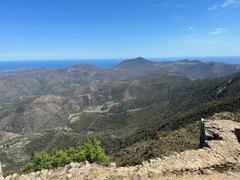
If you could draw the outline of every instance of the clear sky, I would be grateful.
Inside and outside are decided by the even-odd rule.
[[[240,56],[240,0],[2,0],[0,3],[0,60],[17,59],[58,59],[91,58],[120,58],[140,56],[147,57],[201,56]]]

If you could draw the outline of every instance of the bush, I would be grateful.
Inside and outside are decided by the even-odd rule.
[[[22,168],[22,172],[26,173],[27,172],[35,171],[39,171],[43,169],[49,169],[53,168],[62,167],[72,162],[82,162],[87,160],[91,163],[105,163],[109,162],[109,158],[106,155],[103,149],[102,149],[100,141],[94,139],[92,140],[88,139],[81,147],[73,148],[67,149],[69,150],[56,150],[51,154],[49,154],[45,152],[36,152],[32,158],[32,162],[28,163]]]
[[[81,151],[84,151],[82,152],[85,156],[86,160],[90,162],[91,163],[95,162],[97,163],[101,163],[109,161],[108,157],[106,156],[104,151],[101,147],[101,145],[100,141],[94,140],[88,140],[87,143],[86,141],[82,147]]]
[[[34,153],[33,163],[35,171],[36,170],[46,169],[51,167],[52,159],[52,158],[48,153],[44,152],[38,152]]]
[[[34,164],[32,163],[26,163],[22,169],[23,172],[28,173],[34,170],[35,168],[34,169]]]
[[[55,151],[53,155],[52,156],[50,162],[51,160],[50,169],[51,167],[51,166],[55,168],[57,167],[61,167],[72,162],[71,155],[68,153],[62,150],[58,150],[60,151]]]

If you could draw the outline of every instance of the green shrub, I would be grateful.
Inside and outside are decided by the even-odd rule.
[[[55,168],[57,167],[61,167],[66,165],[67,164],[71,163],[72,159],[71,161],[71,157],[70,154],[69,154],[63,150],[57,150],[59,151],[55,151],[53,155],[51,157],[51,163],[50,168],[51,166]]]
[[[22,168],[22,172],[39,171],[43,169],[49,169],[53,168],[62,167],[72,162],[81,162],[86,160],[92,163],[96,162],[97,163],[104,163],[109,162],[109,158],[106,155],[103,149],[102,149],[100,141],[94,139],[92,140],[88,139],[81,147],[66,149],[68,150],[56,150],[51,154],[49,154],[45,152],[36,152],[32,158],[32,162],[28,163]]]
[[[80,150],[83,148],[81,147],[77,147],[79,148],[72,148],[67,151],[69,152],[67,152],[70,157],[70,159],[74,162],[78,162],[85,161],[86,159],[86,157],[84,151]]]
[[[81,150],[85,156],[86,160],[87,160],[91,163],[95,162],[97,163],[101,163],[109,161],[108,157],[106,156],[104,151],[101,147],[101,145],[100,141],[96,140],[87,140],[87,142],[85,142],[81,149]]]
[[[36,170],[47,169],[51,167],[52,159],[52,158],[48,153],[44,152],[38,152],[34,153],[33,163],[34,165],[34,170]]]
[[[23,172],[28,173],[34,170],[35,170],[34,165],[34,163],[27,163],[23,166],[22,170]]]

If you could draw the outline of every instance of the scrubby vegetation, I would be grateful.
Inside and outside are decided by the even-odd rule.
[[[62,167],[72,162],[82,162],[87,160],[91,163],[106,163],[110,160],[109,159],[106,155],[101,145],[100,141],[93,139],[92,140],[88,139],[82,146],[76,148],[72,148],[65,150],[56,150],[52,153],[51,154],[46,152],[35,152],[32,158],[31,162],[29,162],[22,168],[22,172],[26,172],[37,171],[44,169],[50,169],[60,167]]]
[[[35,170],[43,168],[53,168],[64,165],[70,161],[81,161],[86,159],[91,162],[88,156],[78,153],[83,151],[81,147],[71,149],[67,148],[82,146],[86,138],[99,139],[107,155],[119,165],[130,165],[139,164],[144,160],[190,149],[198,148],[199,130],[197,123],[201,118],[211,116],[215,113],[224,111],[239,112],[240,102],[240,73],[220,78],[201,80],[192,80],[182,74],[161,74],[165,72],[145,73],[141,71],[141,76],[132,75],[128,76],[119,76],[123,70],[111,72],[111,77],[100,73],[94,74],[95,68],[89,77],[81,74],[82,68],[75,71],[70,70],[71,78],[77,78],[77,82],[70,79],[65,80],[70,84],[66,87],[68,91],[64,93],[56,93],[44,91],[44,96],[24,97],[14,104],[8,107],[2,106],[0,112],[2,130],[18,134],[17,140],[2,141],[0,149],[6,158],[0,158],[5,167],[4,172],[8,173],[16,165],[16,169],[32,156],[31,164],[26,164],[25,169]],[[71,86],[71,82],[80,83],[79,88],[75,84]],[[65,75],[59,79],[64,81]],[[42,164],[42,160],[49,162]],[[53,83],[55,88],[60,87]],[[73,91],[68,87],[74,87]]]
[[[119,151],[111,156],[111,160],[117,163],[118,166],[123,166],[136,165],[140,164],[144,161],[164,156],[168,156],[175,152],[182,152],[186,150],[193,149],[197,149],[199,148],[200,122],[195,123],[187,126],[178,130],[174,131],[160,131],[154,134],[153,138],[147,141],[140,142],[133,144],[133,145]]]

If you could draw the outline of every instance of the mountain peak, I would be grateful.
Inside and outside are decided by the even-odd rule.
[[[154,62],[148,60],[142,57],[136,57],[138,58],[130,59],[126,60],[120,63],[115,67],[117,68],[130,69],[137,68],[143,68],[152,67],[154,64]]]
[[[145,59],[146,58],[141,57],[137,57],[129,60],[142,61],[149,61]]]

